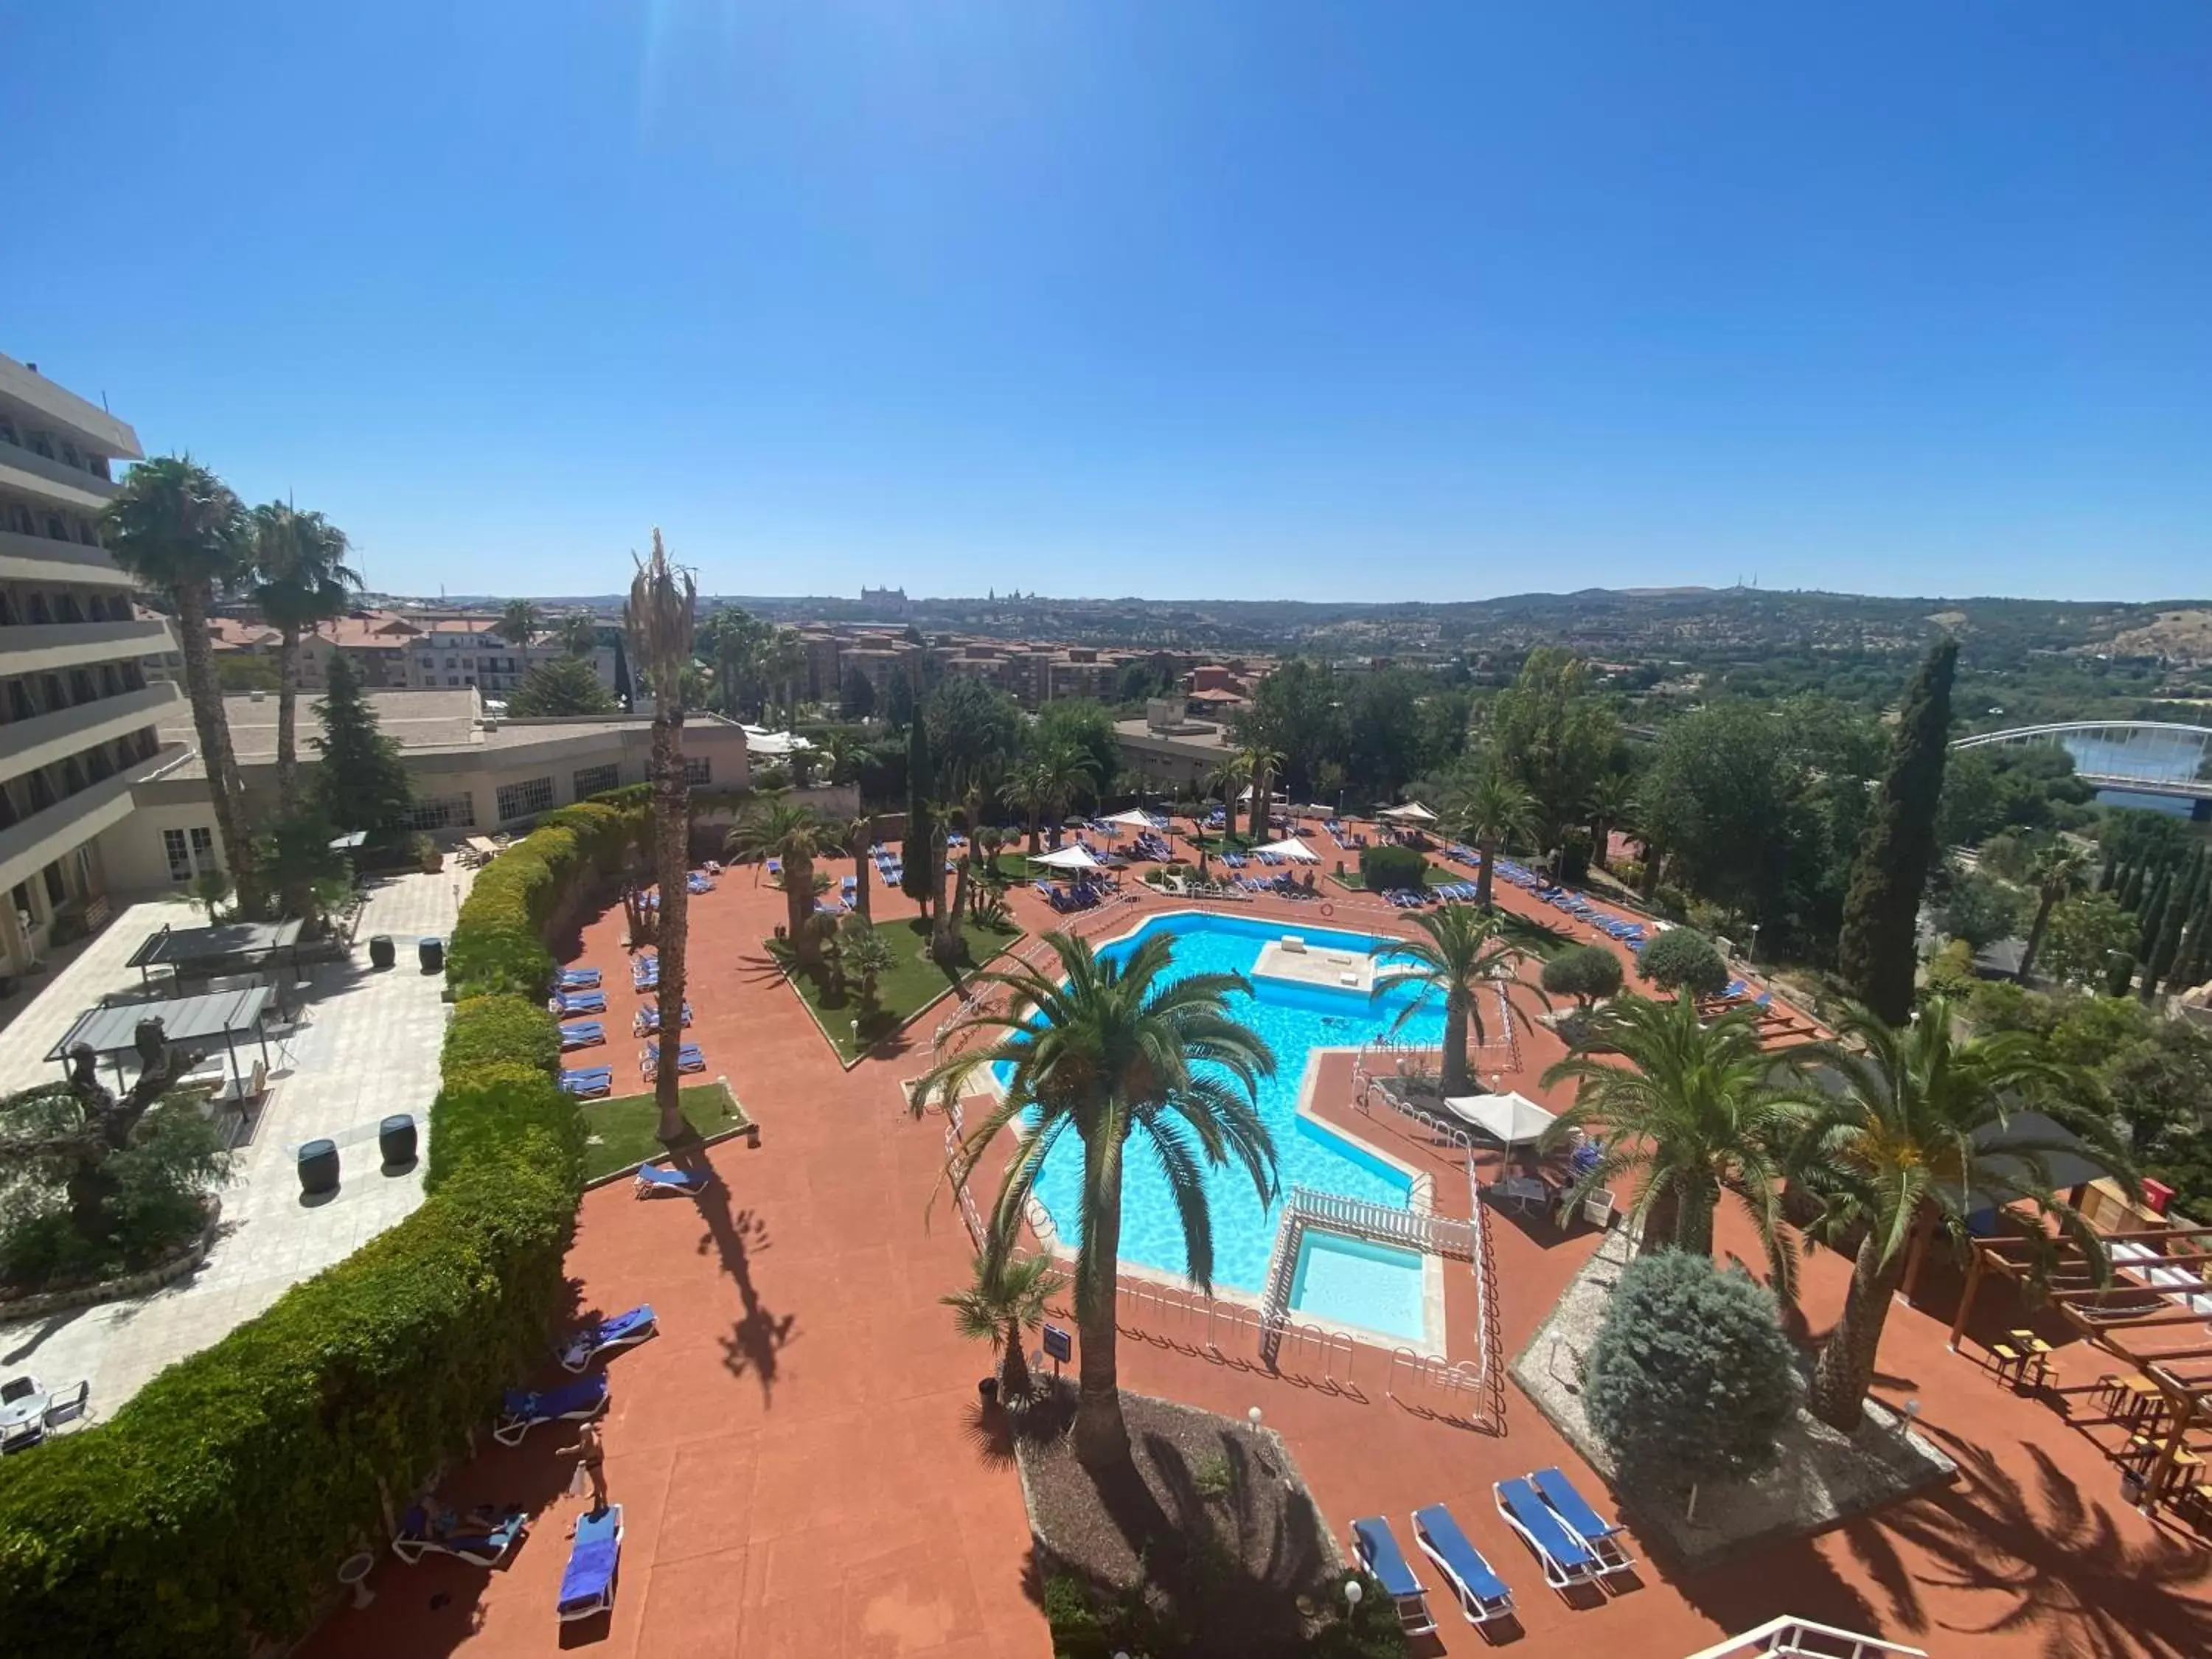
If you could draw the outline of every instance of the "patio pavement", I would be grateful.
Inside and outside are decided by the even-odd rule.
[[[413,1113],[424,1148],[448,1007],[441,1000],[443,978],[418,972],[411,942],[419,935],[449,933],[471,872],[381,878],[373,885],[349,956],[313,966],[304,1024],[279,1042],[272,1036],[270,1093],[222,1189],[222,1231],[200,1269],[159,1291],[0,1327],[0,1369],[33,1372],[50,1386],[89,1379],[94,1412],[110,1414],[159,1370],[212,1343],[410,1212],[422,1201],[422,1159],[404,1172],[382,1174],[375,1144],[379,1120],[391,1112]],[[126,909],[8,1028],[0,1085],[10,1091],[58,1079],[60,1068],[39,1058],[100,995],[137,988],[139,974],[123,964],[147,934],[165,921],[187,926],[201,918],[196,908],[158,901]],[[295,1170],[298,1146],[319,1136],[339,1142],[343,1182],[335,1197],[313,1206],[302,1203]],[[391,933],[403,944],[398,968],[382,974],[369,970],[367,940],[376,933]]]
[[[577,1500],[567,1499],[566,1436],[547,1428],[514,1451],[489,1447],[441,1488],[450,1502],[522,1503],[539,1513],[532,1536],[499,1572],[442,1561],[379,1565],[369,1610],[339,1609],[301,1650],[307,1659],[450,1655],[498,1659],[583,1647],[615,1659],[649,1655],[745,1659],[1043,1659],[1051,1649],[1036,1603],[1018,1483],[975,1425],[974,1386],[988,1356],[956,1338],[937,1297],[964,1281],[969,1249],[957,1212],[939,1188],[942,1127],[904,1116],[897,1084],[921,1070],[938,1014],[926,1014],[890,1048],[847,1073],[759,945],[782,914],[781,894],[740,870],[692,905],[694,1036],[763,1126],[758,1151],[728,1142],[710,1154],[720,1180],[706,1202],[634,1201],[626,1185],[587,1194],[569,1264],[582,1311],[611,1312],[650,1299],[664,1334],[611,1360],[606,1474],[628,1528],[613,1617],[563,1629],[552,1613]],[[1516,1389],[1502,1437],[1453,1425],[1391,1395],[1389,1356],[1362,1347],[1336,1383],[1294,1362],[1277,1376],[1216,1358],[1132,1309],[1120,1347],[1126,1385],[1239,1415],[1255,1403],[1286,1440],[1338,1537],[1354,1516],[1383,1512],[1401,1532],[1413,1506],[1445,1500],[1517,1592],[1522,1652],[1680,1656],[1783,1613],[1818,1619],[1960,1659],[2176,1659],[2212,1652],[2212,1554],[2188,1528],[2127,1507],[2085,1399],[2100,1366],[2076,1346],[2062,1355],[2063,1393],[2018,1396],[1944,1343],[1954,1280],[1932,1271],[1920,1311],[1899,1308],[1890,1322],[1877,1390],[1893,1404],[1918,1401],[1922,1424],[1964,1468],[1956,1487],[1690,1578],[1648,1565],[1626,1592],[1578,1608],[1554,1595],[1492,1506],[1492,1481],[1559,1462],[1604,1504],[1604,1487]],[[1596,1238],[1502,1212],[1495,1230],[1505,1348],[1523,1345]],[[1850,1264],[1826,1252],[1805,1263],[1805,1312],[1817,1334],[1839,1307]],[[588,925],[575,956],[624,985],[618,912]],[[1440,1641],[1415,1651],[1471,1656],[1486,1647],[1439,1595]],[[1364,1126],[1395,1155],[1457,1170],[1381,1113]],[[1558,1039],[1533,1031],[1509,1085],[1535,1096]],[[1379,902],[1336,900],[1335,926],[1376,926],[1390,918]],[[2025,1321],[1986,1292],[1974,1340]],[[1471,1295],[1460,1268],[1446,1285],[1453,1330],[1468,1330]],[[1723,1215],[1718,1247],[1757,1262],[1745,1224]],[[1315,907],[1267,898],[1238,911],[1313,922]],[[1032,931],[1054,919],[1032,895],[1015,893],[1016,913]],[[878,921],[912,915],[910,902],[877,890]],[[1116,906],[1115,932],[1160,902]],[[1348,1062],[1333,1063],[1323,1091],[1348,1090]],[[1501,903],[1556,917],[1500,887]]]

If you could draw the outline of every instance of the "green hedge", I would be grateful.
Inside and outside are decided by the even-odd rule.
[[[1364,885],[1369,891],[1380,892],[1401,889],[1422,889],[1425,884],[1428,866],[1425,856],[1414,848],[1378,843],[1361,849],[1360,869]]]
[[[562,1271],[581,1182],[583,1126],[554,1079],[558,1037],[540,1006],[551,965],[540,933],[558,911],[564,884],[611,865],[638,833],[635,801],[580,805],[558,813],[483,872],[457,923],[448,971],[462,1000],[447,1036],[431,1125],[426,1202],[410,1217],[204,1352],[166,1370],[103,1425],[0,1464],[0,1623],[9,1654],[26,1659],[191,1659],[246,1653],[254,1638],[296,1638],[335,1585],[335,1566],[354,1549],[380,1545],[386,1511],[396,1513],[440,1464],[462,1454],[504,1389],[538,1367],[568,1295]]]

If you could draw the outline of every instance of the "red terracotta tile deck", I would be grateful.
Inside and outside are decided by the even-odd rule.
[[[742,869],[691,905],[693,1036],[763,1125],[758,1150],[727,1142],[710,1154],[720,1179],[707,1200],[634,1200],[625,1183],[587,1194],[569,1265],[583,1310],[610,1312],[651,1300],[663,1334],[611,1359],[606,1474],[628,1528],[612,1620],[562,1628],[552,1613],[577,1500],[565,1498],[567,1437],[545,1427],[514,1451],[489,1446],[446,1483],[451,1501],[521,1503],[543,1513],[508,1568],[492,1573],[447,1560],[378,1567],[370,1608],[337,1612],[301,1650],[313,1659],[454,1654],[484,1659],[586,1649],[617,1659],[1045,1659],[1050,1646],[1027,1583],[1027,1528],[1015,1476],[977,1430],[975,1386],[987,1356],[957,1337],[937,1297],[964,1280],[969,1249],[956,1212],[940,1194],[941,1126],[908,1121],[896,1085],[921,1069],[938,1014],[925,1015],[899,1045],[846,1073],[797,1000],[767,970],[759,941],[782,915],[782,896]],[[1389,1356],[1361,1348],[1343,1389],[1237,1366],[1138,1334],[1121,1344],[1127,1385],[1240,1415],[1255,1403],[1286,1439],[1339,1537],[1354,1516],[1384,1512],[1410,1547],[1408,1511],[1445,1500],[1516,1591],[1526,1653],[1680,1656],[1783,1612],[1888,1636],[1945,1656],[2175,1659],[2212,1653],[2212,1555],[2194,1531],[2127,1507],[2093,1427],[2071,1425],[2051,1401],[2017,1397],[1944,1343],[1956,1277],[1933,1273],[1922,1311],[1899,1308],[1888,1326],[1880,1392],[1920,1401],[1921,1421],[1963,1464],[1956,1487],[1686,1581],[1647,1564],[1637,1588],[1582,1608],[1556,1597],[1492,1506],[1492,1481],[1559,1462],[1599,1497],[1601,1487],[1517,1390],[1509,1390],[1503,1437],[1451,1425],[1391,1396]],[[1504,1212],[1494,1226],[1506,1349],[1526,1342],[1594,1239]],[[1438,1206],[1464,1212],[1464,1176],[1390,1121],[1350,1113],[1348,1060],[1324,1070],[1319,1109],[1438,1170]],[[617,911],[589,926],[575,957],[607,971],[612,1019],[629,1011]],[[1849,1263],[1822,1255],[1806,1263],[1806,1313],[1817,1331],[1838,1307]],[[2100,1365],[2075,1345],[2061,1352],[2063,1396],[2080,1415]],[[1455,1354],[1473,1325],[1471,1279],[1455,1265],[1446,1280]],[[1517,1087],[1532,1096],[1559,1043],[1543,1030],[1526,1034]],[[1438,1595],[1442,1653],[1472,1656],[1484,1645]],[[1316,925],[1315,905],[1266,898],[1240,910]],[[1373,927],[1389,911],[1338,896],[1334,925]],[[1985,1291],[1981,1337],[2024,1321]],[[1015,893],[1017,915],[1033,931],[1056,921],[1032,894]],[[1747,1228],[1724,1217],[1719,1245],[1756,1261]],[[1558,922],[1559,915],[1501,883],[1499,902]],[[876,888],[878,918],[912,915],[910,902]],[[1159,900],[1119,906],[1115,932]],[[618,1041],[612,1060],[625,1086],[632,1056]]]

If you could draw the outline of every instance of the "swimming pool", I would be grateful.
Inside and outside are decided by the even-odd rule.
[[[1298,1186],[1403,1207],[1412,1185],[1408,1175],[1296,1111],[1309,1052],[1316,1047],[1352,1047],[1389,1032],[1411,990],[1384,996],[1256,980],[1253,996],[1232,995],[1231,1012],[1267,1040],[1278,1059],[1277,1074],[1261,1082],[1257,1109],[1276,1142],[1279,1192]],[[1262,1206],[1241,1167],[1209,1169],[1205,1178],[1214,1232],[1216,1287],[1255,1293],[1262,1289],[1281,1202]],[[1104,957],[1126,957],[1142,939],[1165,931],[1175,936],[1172,977],[1221,971],[1249,972],[1262,945],[1290,931],[1280,922],[1186,912],[1150,919],[1127,939],[1101,948]],[[1188,1267],[1182,1233],[1166,1180],[1135,1138],[1124,1174],[1121,1261],[1180,1277]],[[1079,1245],[1082,1146],[1072,1134],[1054,1146],[1038,1177],[1036,1192],[1068,1247]],[[1296,929],[1311,948],[1366,951],[1372,936],[1303,927]],[[1441,1005],[1416,1014],[1399,1033],[1406,1040],[1440,1042],[1443,1018]],[[1345,1312],[1333,1316],[1372,1327],[1372,1321]]]
[[[1305,1316],[1419,1342],[1426,1340],[1423,1258],[1415,1252],[1310,1228],[1303,1232],[1291,1297],[1291,1310]]]

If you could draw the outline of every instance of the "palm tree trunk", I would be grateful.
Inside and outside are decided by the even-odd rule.
[[[1699,1188],[1683,1194],[1677,1210],[1674,1231],[1674,1243],[1682,1252],[1710,1258],[1712,1253],[1714,1224],[1718,1196],[1717,1191]]]
[[[811,924],[814,908],[813,873],[811,858],[793,856],[784,859],[784,876],[787,929],[793,950],[801,962],[811,963],[818,953]]]
[[[1024,1351],[1024,1332],[1019,1321],[1009,1320],[1006,1328],[1000,1380],[1000,1397],[1002,1403],[1019,1404],[1027,1401],[1031,1391],[1032,1382],[1026,1357]]]
[[[1079,1261],[1078,1325],[1080,1335],[1078,1407],[1072,1431],[1078,1461],[1095,1475],[1127,1468],[1132,1455],[1119,1395],[1116,1351],[1117,1328],[1118,1243],[1121,1224],[1121,1145],[1117,1142],[1109,1146],[1085,1145],[1085,1187],[1096,1197],[1085,1206],[1085,1243]]]
[[[2046,891],[2041,895],[2027,940],[2024,948],[2016,977],[2017,982],[2025,983],[2028,981],[2033,963],[2041,945],[2055,901],[2055,895]]]
[[[1494,864],[1498,853],[1498,843],[1486,841],[1479,843],[1478,849],[1481,856],[1481,864],[1478,877],[1477,904],[1485,913],[1493,909]]]
[[[1644,1216],[1643,1231],[1638,1249],[1639,1257],[1677,1247],[1681,1206],[1679,1191],[1672,1183],[1655,1196]]]
[[[1041,849],[1041,816],[1039,808],[1032,805],[1028,814],[1028,853],[1033,857],[1038,854]]]
[[[1863,1418],[1864,1399],[1871,1384],[1885,1322],[1905,1266],[1905,1254],[1900,1251],[1884,1261],[1880,1246],[1881,1228],[1871,1229],[1859,1249],[1842,1315],[1817,1357],[1808,1396],[1808,1408],[1822,1421],[1847,1432],[1856,1428]]]
[[[1447,998],[1441,1069],[1443,1091],[1447,1097],[1469,1093],[1469,1066],[1467,1048],[1469,1023],[1467,990],[1462,987],[1455,987]]]
[[[241,789],[207,628],[208,605],[212,593],[207,584],[182,584],[174,589],[185,683],[224,860],[234,888],[239,912],[248,918],[259,915],[263,897],[253,845],[241,826]]]
[[[859,848],[853,854],[855,875],[854,910],[863,921],[872,922],[869,866],[865,848]]]
[[[296,625],[287,624],[282,630],[279,653],[279,701],[276,757],[280,817],[290,817],[296,805],[297,757],[295,722],[298,685],[300,631]]]
[[[1644,856],[1643,875],[1638,885],[1639,896],[1648,901],[1653,897],[1660,883],[1664,855],[1662,850],[1647,841],[1644,847]]]
[[[681,745],[680,711],[657,709],[653,728],[655,861],[660,890],[657,933],[659,963],[658,1004],[661,1060],[656,1073],[657,1139],[669,1146],[684,1139],[687,1127],[681,1110],[679,1075],[676,1061],[684,1037],[681,1017],[686,981],[685,953],[688,942],[689,791]]]

